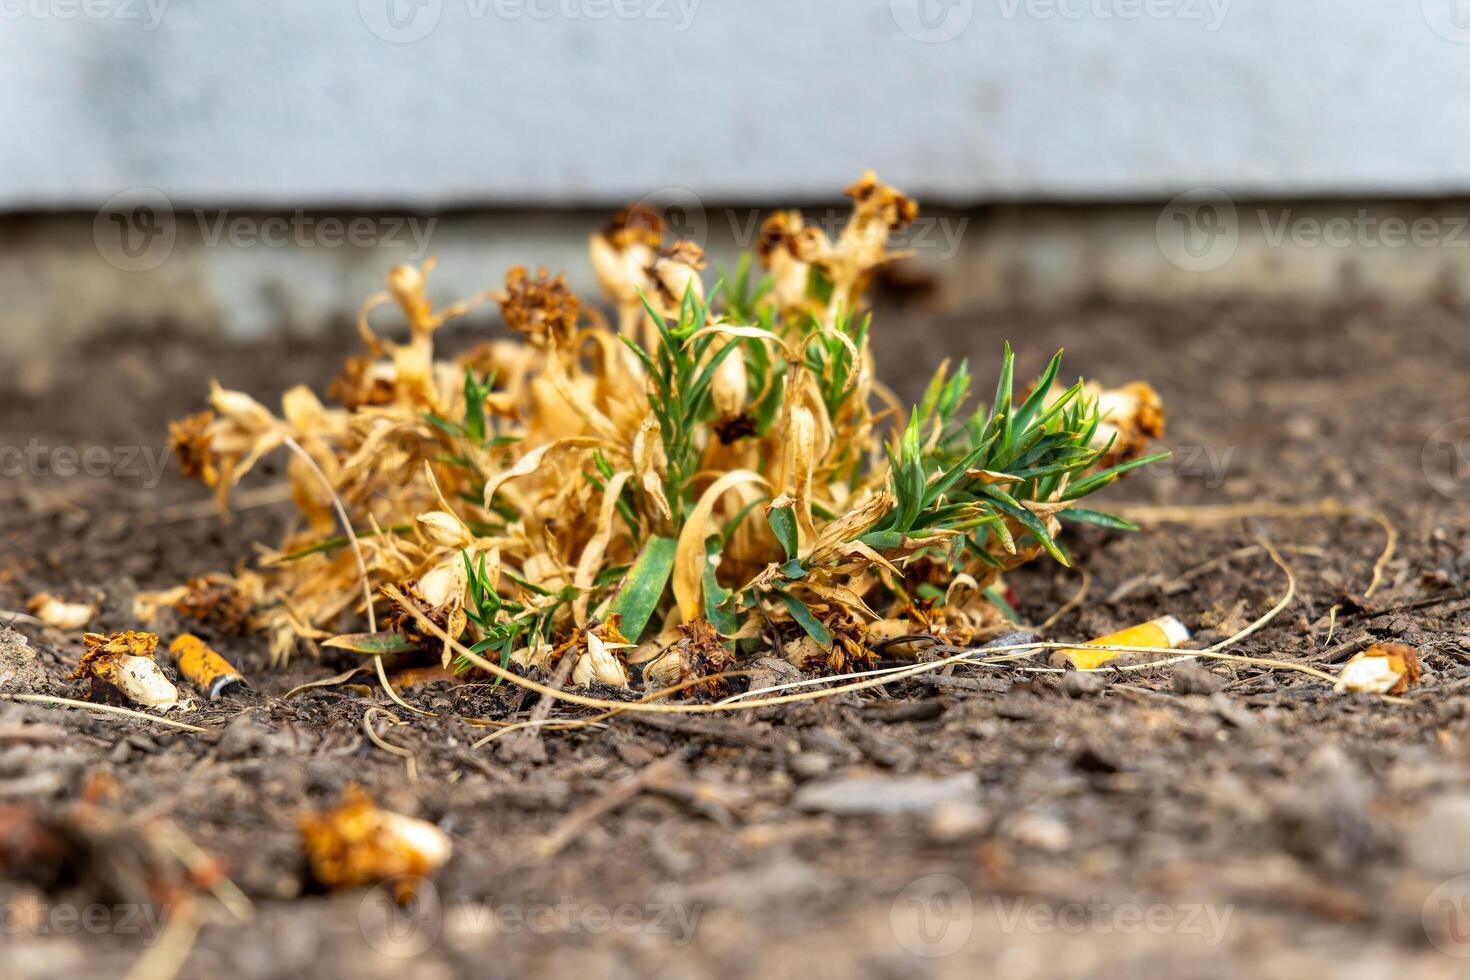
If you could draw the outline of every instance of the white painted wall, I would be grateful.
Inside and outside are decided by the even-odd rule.
[[[285,207],[610,204],[669,186],[690,187],[707,199],[828,198],[867,165],[931,202],[969,203],[1005,199],[1165,199],[1184,189],[1211,185],[1239,195],[1433,195],[1470,189],[1470,2],[1454,0],[0,0],[0,209],[92,208],[127,187],[161,188],[175,204]]]

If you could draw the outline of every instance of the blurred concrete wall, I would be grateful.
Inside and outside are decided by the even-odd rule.
[[[826,200],[865,165],[929,200],[963,204],[1002,200],[1166,199],[1188,188],[1211,185],[1236,196],[1429,195],[1470,190],[1470,5],[1463,0],[315,0],[0,0],[0,209],[93,208],[129,187],[158,188],[176,205],[296,207],[610,204],[674,185],[718,201]]]
[[[1470,297],[1470,0],[0,0],[0,328],[0,357],[56,353],[69,339],[121,323],[171,322],[237,334],[319,326],[351,315],[393,264],[438,256],[433,293],[442,302],[494,286],[512,263],[567,270],[576,289],[590,291],[585,238],[615,206],[643,199],[726,264],[751,243],[763,209],[805,202],[829,229],[841,222],[840,190],[867,166],[922,200],[925,216],[902,243],[949,307],[1252,292],[1322,301],[1359,292],[1410,301]]]

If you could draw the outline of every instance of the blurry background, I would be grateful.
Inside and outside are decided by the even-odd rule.
[[[764,210],[797,203],[831,226],[845,213],[839,192],[867,167],[920,199],[925,215],[909,234],[911,286],[947,308],[1255,292],[1316,300],[1356,294],[1455,302],[1470,270],[1470,103],[1470,4],[1460,0],[1348,3],[1332,0],[418,0],[0,0],[0,355],[36,355],[74,337],[121,324],[164,322],[237,334],[316,329],[352,313],[391,265],[437,254],[436,297],[479,292],[515,263],[565,268],[578,289],[591,289],[584,239],[613,210],[635,199],[659,206],[677,232],[702,241],[722,263],[751,243]]]

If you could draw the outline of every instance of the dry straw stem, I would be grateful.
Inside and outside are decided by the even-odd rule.
[[[1386,567],[1396,551],[1399,533],[1385,513],[1371,509],[1351,507],[1330,498],[1315,504],[1293,505],[1280,504],[1272,505],[1241,504],[1191,507],[1185,506],[1137,506],[1121,508],[1120,513],[1128,519],[1140,524],[1172,523],[1191,524],[1213,523],[1245,519],[1310,519],[1315,518],[1338,519],[1348,518],[1368,520],[1377,524],[1385,531],[1385,544],[1373,566],[1371,581],[1363,595],[1370,598],[1382,584]]]
[[[372,743],[384,751],[406,760],[407,775],[410,782],[416,782],[418,778],[418,769],[414,753],[407,749],[388,742],[380,736],[372,726],[372,717],[376,714],[381,714],[395,725],[401,726],[408,723],[377,706],[370,706],[364,714],[362,724],[365,733]]]
[[[977,651],[968,650],[927,663],[798,682],[770,689],[776,691],[807,684],[836,683],[835,687],[820,691],[787,695],[755,697],[769,693],[764,690],[748,692],[739,703],[732,699],[712,704],[662,704],[618,702],[557,690],[512,673],[470,652],[421,613],[413,612],[425,630],[450,642],[458,655],[509,683],[566,703],[615,713],[676,714],[713,714],[815,700],[880,687],[954,664],[996,666],[1036,655],[1044,651],[1076,648],[1076,643],[1040,641],[988,647],[984,657],[976,657]],[[1197,651],[1188,655],[1300,673],[1333,683],[1336,677],[1310,666],[1276,660],[1227,654],[1222,651],[1262,628],[1289,606],[1295,595],[1295,580],[1278,553],[1273,557],[1288,575],[1288,594],[1267,613],[1240,632],[1203,651]],[[1158,648],[1114,646],[1098,646],[1089,648],[1109,652],[1158,655]],[[1159,662],[1100,669],[1125,670],[1150,669],[1182,658],[1171,658]],[[1051,672],[1058,668],[1029,668]]]
[[[0,692],[0,699],[46,706],[55,706],[60,705],[137,719],[198,734],[214,734],[212,730],[122,707],[76,700],[48,695],[27,694]]]

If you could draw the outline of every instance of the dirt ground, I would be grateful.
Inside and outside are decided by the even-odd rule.
[[[1470,312],[1441,307],[1390,311],[1362,301],[1327,310],[1225,302],[1136,309],[1096,304],[1061,315],[880,313],[874,331],[880,372],[911,396],[943,356],[968,356],[986,385],[1004,338],[1031,372],[1064,345],[1067,370],[1114,384],[1148,377],[1169,405],[1171,459],[1104,495],[1103,506],[1342,505],[1382,512],[1399,537],[1376,593],[1364,598],[1387,533],[1363,517],[1154,522],[1134,536],[1093,530],[1070,538],[1077,570],[1037,564],[1007,577],[1023,618],[1043,624],[1090,578],[1086,599],[1050,626],[1048,639],[1085,639],[1171,612],[1211,641],[1239,630],[1282,599],[1288,581],[1259,546],[1263,538],[1281,553],[1298,581],[1292,605],[1235,651],[1330,670],[1374,640],[1411,643],[1423,659],[1424,679],[1398,701],[1340,693],[1309,675],[1222,661],[1080,677],[1007,668],[961,670],[830,700],[670,723],[619,719],[606,728],[470,748],[481,734],[456,716],[530,709],[516,694],[442,681],[410,696],[441,717],[394,727],[376,712],[375,731],[413,756],[414,768],[365,737],[364,715],[387,700],[336,686],[282,699],[294,686],[356,666],[350,658],[302,659],[271,673],[262,640],[215,638],[255,686],[186,717],[209,735],[68,709],[0,702],[0,968],[6,977],[148,975],[276,977],[606,976],[661,977],[1452,976],[1469,974],[1470,872],[1470,700],[1470,471],[1464,470],[1470,412]],[[299,381],[324,386],[352,341],[224,343],[160,332],[117,334],[50,361],[0,366],[0,445],[30,451],[0,482],[0,609],[18,610],[40,590],[104,602],[95,630],[131,628],[131,595],[251,560],[253,541],[277,541],[290,506],[260,504],[222,524],[202,489],[168,470],[152,485],[168,421],[200,405],[210,375],[269,400]],[[405,913],[391,911],[384,890],[321,895],[306,875],[297,827],[355,780],[388,807],[435,821],[454,838],[454,857]],[[217,884],[226,901],[138,908],[138,840],[156,826],[174,826],[216,860],[249,904]],[[37,660],[29,662],[13,636],[0,643],[0,689],[78,697],[79,636],[19,624]],[[58,447],[106,449],[108,475],[59,476]],[[545,843],[572,826],[555,854]]]

